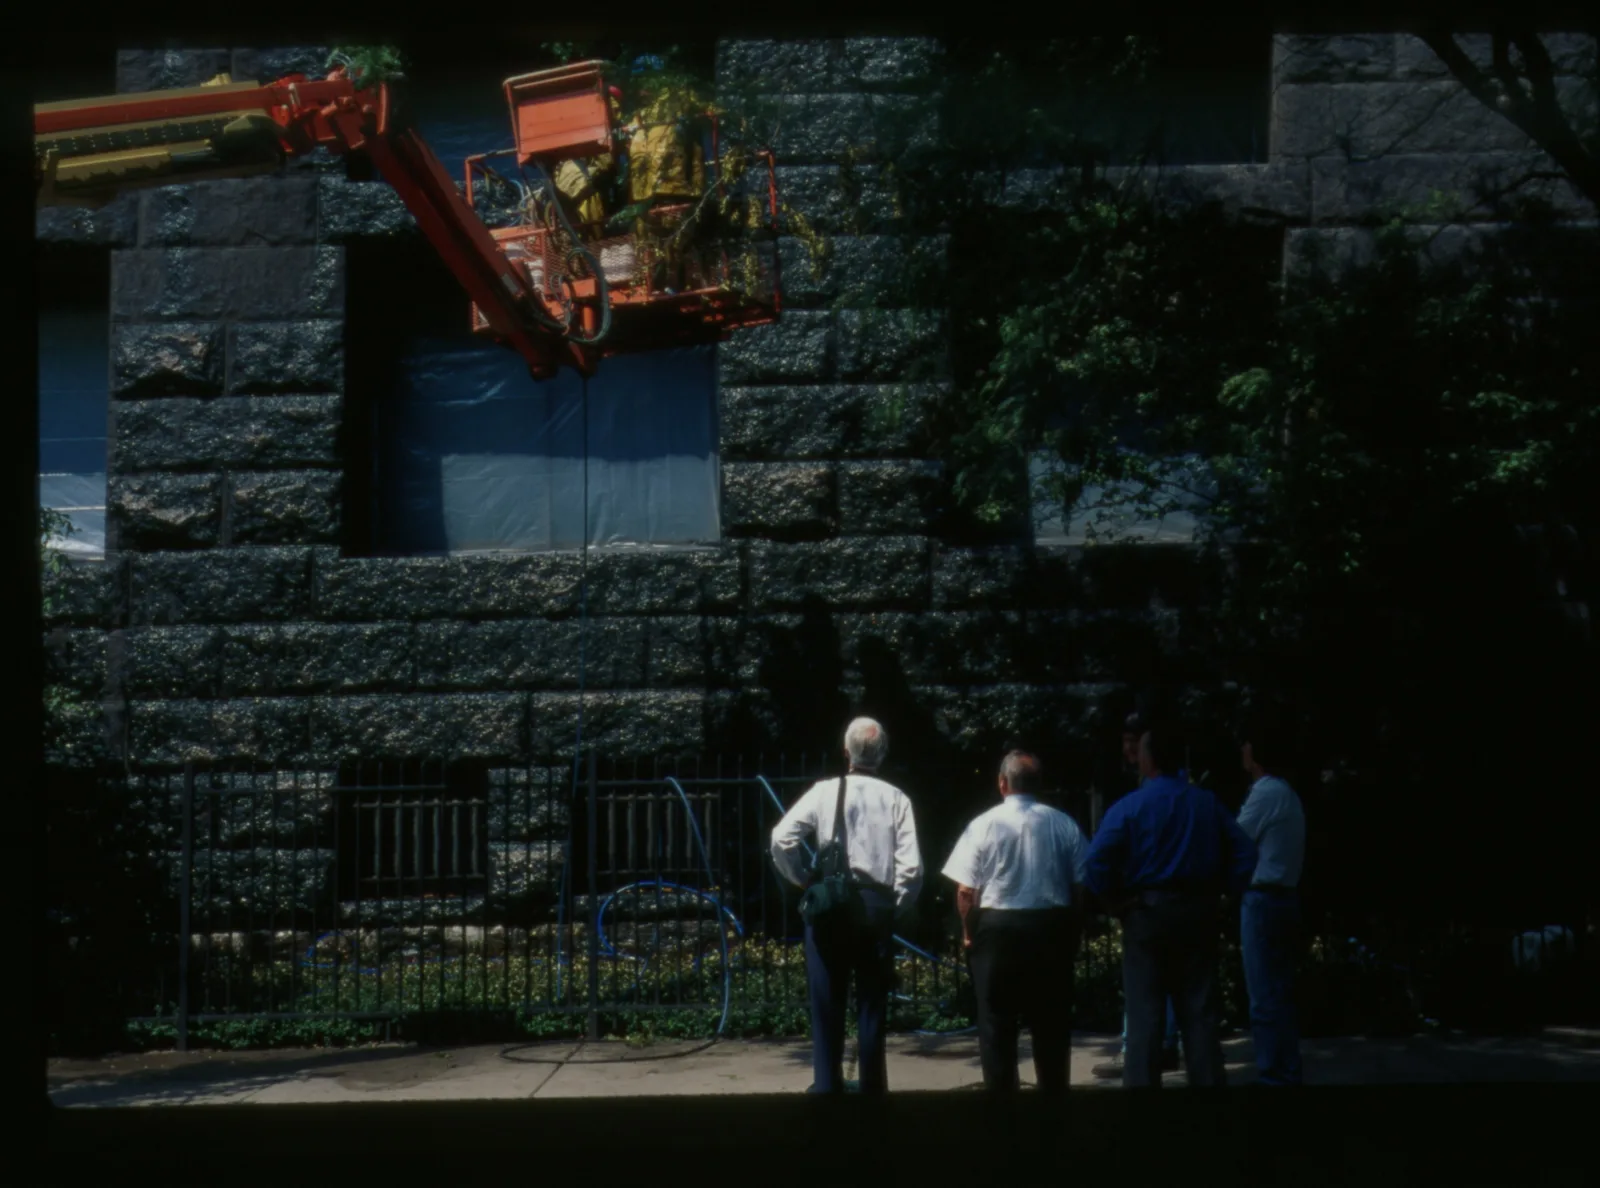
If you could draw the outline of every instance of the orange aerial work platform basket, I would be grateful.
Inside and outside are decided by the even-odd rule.
[[[714,113],[704,113],[710,146],[696,201],[660,203],[633,220],[632,229],[580,222],[562,206],[551,177],[563,162],[627,152],[627,141],[613,135],[611,104],[601,62],[588,62],[511,78],[505,84],[515,148],[467,158],[464,197],[473,208],[490,184],[521,193],[515,224],[490,229],[496,244],[538,298],[539,317],[561,325],[575,341],[593,340],[585,349],[601,356],[719,341],[735,329],[775,322],[782,307],[777,245],[777,196],[774,158],[770,152],[744,153],[739,177],[732,177]],[[719,234],[714,225],[735,188],[745,219],[737,234]],[[493,337],[496,332],[476,303],[469,312],[473,332]],[[514,157],[517,179],[489,165],[493,158]]]

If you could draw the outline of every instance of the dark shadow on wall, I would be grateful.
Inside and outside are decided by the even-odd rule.
[[[882,773],[885,779],[906,791],[912,802],[923,867],[923,886],[914,921],[903,926],[902,934],[915,943],[935,946],[958,936],[952,884],[940,873],[962,831],[976,814],[991,807],[983,760],[965,753],[941,728],[932,702],[912,686],[899,656],[884,638],[868,635],[860,641],[857,659],[862,688],[860,700],[851,714],[871,717],[883,724],[890,737],[890,752]]]
[[[772,701],[774,742],[784,753],[839,755],[850,708],[846,689],[840,637],[826,602],[817,594],[809,594],[801,603],[801,622],[793,629],[769,628],[757,679],[759,689],[770,695]]]
[[[49,815],[43,936],[46,992],[37,1020],[45,1026],[53,1055],[95,1054],[117,1049],[126,1041],[125,1020],[171,1006],[175,1000],[177,888],[171,877],[179,826],[172,796],[134,794],[114,770],[51,770],[42,797]]]

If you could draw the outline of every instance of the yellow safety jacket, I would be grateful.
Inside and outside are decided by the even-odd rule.
[[[616,168],[616,161],[610,153],[584,160],[566,160],[558,166],[552,179],[558,191],[573,203],[581,224],[602,224],[606,218],[605,206],[598,185]],[[609,101],[613,125],[620,121],[620,109],[614,97]]]
[[[643,202],[658,199],[691,199],[701,194],[704,164],[701,144],[688,138],[676,122],[635,125],[630,142],[629,186],[631,202]]]
[[[556,169],[553,180],[559,192],[574,204],[580,224],[602,224],[606,217],[603,200],[596,187],[603,176],[615,168],[615,162],[611,155],[605,154],[585,161],[571,160],[562,162]]]

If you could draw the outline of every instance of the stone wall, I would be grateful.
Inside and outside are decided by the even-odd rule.
[[[1569,182],[1543,174],[1559,173],[1515,125],[1468,93],[1421,40],[1405,33],[1330,37],[1279,36],[1274,46],[1271,157],[1274,166],[1305,171],[1311,225],[1289,231],[1285,264],[1292,269],[1315,248],[1333,262],[1358,262],[1372,251],[1372,225],[1405,207],[1424,207],[1439,198],[1435,224],[1418,228],[1435,257],[1456,258],[1494,230],[1497,214],[1493,196],[1512,192],[1549,201],[1559,216],[1576,221],[1593,221],[1595,210]],[[1556,91],[1563,110],[1580,133],[1594,130],[1597,113],[1594,37],[1580,34],[1547,34],[1544,39],[1557,70]],[[1487,65],[1492,55],[1486,34],[1457,38],[1474,62]]]
[[[1126,685],[1160,679],[1224,698],[1195,661],[1207,590],[1184,552],[1157,548],[1136,561],[1019,545],[961,548],[944,537],[947,480],[922,431],[926,401],[948,382],[947,328],[941,308],[884,308],[879,293],[909,268],[937,278],[947,245],[939,234],[904,235],[876,156],[881,119],[937,121],[940,46],[921,39],[865,38],[828,41],[726,41],[719,52],[719,84],[761,96],[779,111],[779,193],[828,243],[822,260],[797,239],[782,243],[786,308],[779,324],[741,333],[719,350],[724,541],[707,549],[595,554],[590,563],[584,737],[610,756],[827,745],[850,712],[880,713],[894,733],[980,756],[1021,740],[1087,761],[1110,740],[1107,716]],[[53,588],[48,641],[57,679],[100,710],[76,710],[71,725],[115,756],[146,762],[243,757],[316,770],[357,755],[447,753],[518,762],[561,751],[576,732],[579,682],[579,558],[561,554],[415,559],[342,556],[345,245],[417,234],[394,192],[319,155],[269,177],[135,192],[97,212],[41,211],[40,239],[101,245],[113,253],[109,559],[72,570]],[[1277,38],[1271,160],[1263,165],[1183,167],[1154,180],[1177,199],[1220,199],[1239,214],[1283,225],[1290,260],[1314,237],[1354,244],[1384,206],[1531,163],[1505,119],[1465,99],[1412,38]],[[195,85],[221,70],[258,80],[322,66],[321,49],[125,51],[117,62],[121,90]],[[1060,197],[1057,175],[1024,170],[992,182],[994,202],[1041,210]],[[1584,74],[1593,39],[1552,38],[1573,111],[1594,111]],[[1551,194],[1574,219],[1593,214],[1558,186]]]
[[[102,242],[113,250],[112,555],[104,566],[74,574],[51,629],[62,677],[103,697],[109,752],[151,762],[240,757],[305,765],[376,753],[451,753],[517,761],[561,747],[577,727],[579,561],[566,555],[402,559],[341,557],[344,243],[416,234],[387,185],[349,180],[337,163],[313,158],[266,178],[143,191],[89,217],[42,214],[40,236]],[[1101,696],[1117,647],[1157,651],[1164,631],[1142,605],[1102,636],[1088,626],[1116,609],[1062,599],[1079,574],[1066,559],[941,545],[942,467],[918,445],[920,404],[947,376],[941,310],[876,308],[871,293],[909,259],[939,269],[943,239],[908,240],[859,216],[873,204],[875,122],[885,113],[937,118],[938,45],[914,39],[860,39],[809,43],[726,42],[718,68],[723,85],[764,91],[782,110],[780,193],[829,240],[827,267],[817,267],[797,240],[783,243],[788,307],[780,324],[743,333],[721,349],[725,541],[713,549],[594,556],[590,569],[585,735],[610,755],[794,745],[825,700],[831,717],[884,700],[886,687],[909,687],[955,738],[990,744]],[[118,76],[123,90],[194,84],[229,66],[238,78],[316,67],[321,50],[123,53]],[[819,607],[832,652],[807,684],[784,669],[811,646]],[[891,397],[904,405],[897,422],[878,415]]]

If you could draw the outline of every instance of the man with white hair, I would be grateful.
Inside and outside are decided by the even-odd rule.
[[[856,909],[806,922],[805,941],[813,1039],[814,1093],[844,1092],[843,1063],[846,1002],[852,972],[856,979],[860,1089],[865,1095],[887,1091],[886,1048],[888,1001],[894,975],[892,946],[895,921],[910,912],[921,888],[922,868],[911,803],[905,793],[877,776],[888,750],[888,735],[876,721],[862,717],[852,722],[845,733],[846,775],[818,783],[806,792],[772,831],[772,856],[779,873],[798,887],[810,886],[818,873],[807,864],[804,845],[809,834],[821,845],[832,839],[842,845],[842,858],[856,899]]]

